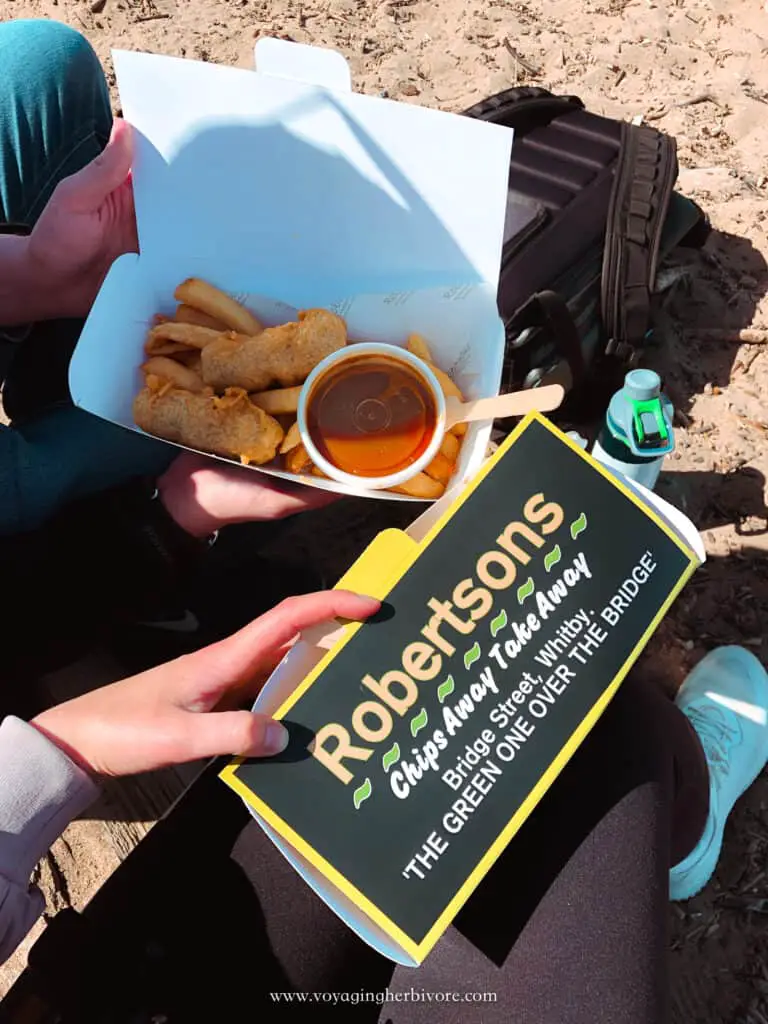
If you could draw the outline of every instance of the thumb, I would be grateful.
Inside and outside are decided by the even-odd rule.
[[[190,670],[180,675],[177,701],[185,707],[213,706],[238,683],[252,679],[264,666],[273,665],[275,652],[283,648],[305,629],[335,619],[362,620],[374,614],[380,606],[380,601],[342,590],[334,589],[287,599],[230,637],[188,656]],[[206,697],[201,703],[201,690]]]
[[[265,715],[243,711],[226,711],[228,712],[186,713],[181,728],[176,760],[180,762],[208,758],[221,755],[236,755],[254,757],[264,757],[280,753],[286,748],[289,738],[288,730],[279,722]]]
[[[119,188],[128,178],[131,168],[133,153],[132,131],[128,123],[117,118],[113,123],[111,136],[103,152],[81,170],[61,183],[59,190],[65,194],[69,207],[73,212],[86,213],[97,210],[108,196]]]

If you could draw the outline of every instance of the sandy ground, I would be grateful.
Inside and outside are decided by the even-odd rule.
[[[349,60],[357,90],[456,111],[510,85],[532,83],[580,96],[596,111],[627,118],[641,117],[678,138],[681,166],[680,188],[707,208],[716,230],[706,249],[684,268],[663,313],[660,345],[650,358],[668,374],[669,389],[680,412],[677,451],[668,465],[661,492],[685,510],[704,531],[710,560],[686,591],[644,657],[647,670],[672,690],[703,652],[721,643],[742,642],[768,661],[763,625],[768,611],[768,510],[765,505],[768,419],[761,400],[768,384],[767,329],[750,345],[728,338],[728,332],[751,326],[768,329],[766,212],[768,133],[768,16],[759,0],[529,0],[265,0],[94,0],[0,0],[0,18],[45,16],[63,19],[86,33],[109,69],[110,47],[141,49],[249,67],[254,41],[263,34],[338,48]],[[768,941],[765,936],[768,907],[768,778],[752,788],[728,828],[725,853],[715,880],[699,898],[671,912],[675,1015],[680,1024],[768,1024]],[[41,873],[52,909],[70,902],[79,907],[116,862],[116,854],[90,832],[89,822],[74,825]],[[328,544],[304,537],[305,550],[333,575],[340,567]],[[2,990],[24,960],[21,954],[0,979]],[[709,328],[723,332],[716,340],[701,333]]]

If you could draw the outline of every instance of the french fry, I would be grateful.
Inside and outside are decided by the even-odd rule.
[[[295,414],[298,408],[298,402],[301,386],[269,390],[250,394],[250,400],[271,415]]]
[[[441,452],[438,452],[430,463],[424,469],[425,474],[435,480],[446,486],[455,469],[455,464],[447,459]]]
[[[177,308],[174,318],[175,322],[195,325],[204,327],[221,332],[228,330],[228,325],[221,321],[191,306],[182,303]]]
[[[201,377],[191,369],[172,359],[164,357],[153,357],[143,364],[141,368],[145,375],[153,375],[163,380],[171,382],[174,386],[182,388],[192,392],[199,393],[203,392],[206,387]]]
[[[301,444],[301,437],[297,421],[287,431],[279,450],[281,454],[286,454]]]
[[[451,433],[446,433],[443,438],[440,448],[440,453],[451,463],[455,464],[458,458],[461,443],[455,435]]]
[[[428,364],[434,373],[446,397],[454,397],[463,403],[464,397],[461,391],[452,379],[442,370],[429,360]]]
[[[422,335],[414,333],[409,336],[407,343],[407,349],[414,355],[428,363],[432,364],[432,358],[428,344]]]
[[[462,392],[449,376],[432,362],[427,361],[427,363],[435,375],[443,391],[445,397],[454,397],[463,403],[464,399]],[[466,433],[467,427],[466,423],[456,423],[449,432],[458,436],[462,436]]]
[[[311,468],[311,474],[317,477],[325,479],[329,479],[328,477],[320,468],[313,464]]]
[[[196,325],[179,323],[170,321],[155,326],[150,331],[145,346],[145,350],[148,355],[158,355],[158,348],[164,346],[169,342],[182,345],[188,348],[202,349],[208,344],[220,337],[222,332],[217,331]]]
[[[229,328],[246,335],[257,335],[263,330],[261,323],[242,305],[212,285],[198,278],[189,278],[177,288],[174,297],[179,303],[190,306],[225,324]]]
[[[295,474],[299,474],[311,468],[312,465],[310,457],[303,444],[299,444],[285,455],[285,466],[288,471]]]
[[[182,343],[170,342],[165,343],[159,340],[159,342],[145,345],[145,352],[149,355],[153,356],[176,357],[182,357],[186,354],[193,352],[199,354],[198,350],[191,349]]]
[[[445,485],[441,482],[433,479],[425,473],[419,473],[399,486],[391,490],[424,500],[431,500],[441,497],[445,490]]]

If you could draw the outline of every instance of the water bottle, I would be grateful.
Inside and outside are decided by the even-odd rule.
[[[592,450],[593,457],[613,472],[635,481],[653,491],[665,456],[674,450],[675,444],[672,424],[674,412],[671,402],[661,391],[661,381],[658,374],[648,369],[635,369],[626,374],[623,388],[614,394],[610,402],[604,424]]]

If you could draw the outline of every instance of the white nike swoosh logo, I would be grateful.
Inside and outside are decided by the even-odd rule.
[[[141,621],[137,623],[138,625],[151,628],[180,632],[195,632],[199,627],[199,622],[195,615],[190,611],[186,610],[184,616],[180,618],[171,620]]]

